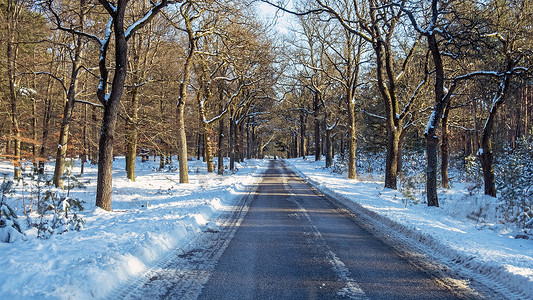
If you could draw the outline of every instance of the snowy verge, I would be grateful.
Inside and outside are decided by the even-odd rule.
[[[190,162],[190,184],[178,184],[179,176],[172,166],[165,171],[156,171],[157,164],[153,162],[138,163],[136,182],[127,181],[124,170],[124,158],[117,158],[114,164],[113,197],[113,211],[107,212],[93,206],[96,187],[96,166],[88,166],[82,179],[87,182],[84,189],[73,189],[70,196],[85,201],[86,209],[79,214],[85,221],[84,229],[78,232],[74,231],[52,236],[48,239],[38,239],[34,229],[26,229],[27,240],[13,243],[0,243],[0,299],[98,299],[106,297],[111,293],[185,246],[200,232],[217,229],[216,218],[224,212],[232,211],[241,198],[248,193],[248,187],[260,179],[268,161],[249,160],[243,165],[236,164],[239,169],[235,174],[221,176],[205,172],[205,164],[197,161]],[[16,191],[10,200],[12,206],[17,207],[21,202],[17,197],[20,193]],[[0,164],[0,172],[9,172],[9,164]],[[79,172],[79,167],[74,167],[73,173]],[[19,216],[21,224],[26,222]]]
[[[394,190],[384,189],[382,182],[349,180],[338,174],[333,174],[327,169],[323,168],[323,162],[313,162],[300,159],[285,160],[292,169],[321,192],[349,208],[368,229],[381,234],[386,239],[400,240],[402,244],[416,252],[426,256],[425,260],[436,260],[447,269],[468,281],[472,280],[472,286],[481,284],[491,292],[493,296],[514,299],[533,299],[533,241],[515,238],[504,231],[498,231],[491,227],[480,226],[475,220],[456,218],[457,214],[450,213],[465,204],[459,202],[464,198],[449,196],[454,192],[448,192],[446,202],[442,205],[453,206],[445,208],[430,208],[423,205],[413,205],[404,199],[402,194]]]

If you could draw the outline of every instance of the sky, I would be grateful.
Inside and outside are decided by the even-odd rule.
[[[288,30],[292,27],[291,22],[292,16],[279,10],[276,8],[266,3],[259,1],[257,4],[258,13],[261,18],[268,24],[273,26],[279,33],[284,34],[288,34],[290,30]]]

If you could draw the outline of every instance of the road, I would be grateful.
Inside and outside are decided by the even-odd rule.
[[[230,242],[220,256],[200,294],[198,299],[419,299],[458,299],[455,295],[417,267],[411,264],[383,242],[359,226],[354,216],[339,208],[296,175],[281,161],[273,159],[251,202],[249,209]]]

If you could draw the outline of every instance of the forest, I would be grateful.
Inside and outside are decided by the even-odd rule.
[[[179,183],[189,183],[189,161],[203,159],[207,171],[222,175],[235,169],[235,164],[251,158],[298,157],[325,162],[325,167],[355,180],[367,161],[380,161],[385,188],[406,190],[410,184],[424,184],[425,204],[439,207],[438,190],[459,181],[469,182],[471,191],[503,199],[512,221],[531,227],[533,220],[533,131],[532,50],[533,2],[526,0],[440,0],[422,1],[400,0],[315,0],[280,2],[236,0],[228,1],[206,0],[131,0],[1,0],[0,105],[0,156],[13,164],[12,174],[4,174],[3,191],[28,174],[34,178],[45,174],[45,165],[54,165],[53,185],[64,189],[70,159],[81,159],[81,174],[86,164],[98,165],[96,206],[111,211],[113,159],[124,155],[127,178],[134,183],[137,158],[158,160],[161,171],[176,158],[179,166]],[[259,4],[275,10],[274,18],[265,18]],[[224,157],[229,157],[229,165],[224,165]]]

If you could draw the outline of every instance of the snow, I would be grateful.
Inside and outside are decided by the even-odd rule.
[[[533,299],[533,240],[515,239],[516,232],[502,224],[490,223],[496,213],[498,199],[485,196],[465,197],[465,188],[460,185],[450,190],[439,190],[440,208],[433,207],[408,201],[401,192],[383,188],[383,182],[374,180],[372,176],[363,180],[354,181],[324,168],[324,163],[300,159],[286,160],[298,173],[323,193],[362,210],[364,221],[372,224],[368,226],[379,227],[387,234],[400,236],[405,242],[414,241],[428,255],[443,262],[467,270],[467,275],[485,282],[490,282],[499,289],[511,291],[507,296],[518,299]]]
[[[126,179],[125,158],[117,158],[114,163],[113,194],[112,212],[108,212],[94,206],[96,186],[96,166],[86,165],[82,181],[86,182],[85,187],[71,190],[70,197],[84,200],[85,210],[78,214],[86,221],[82,230],[53,235],[48,239],[39,239],[35,228],[28,229],[22,213],[21,185],[15,186],[19,190],[11,195],[7,202],[18,210],[20,224],[25,230],[27,241],[17,241],[13,243],[0,243],[0,299],[98,299],[108,297],[110,293],[144,271],[190,242],[194,235],[204,231],[217,231],[216,217],[232,208],[247,191],[247,186],[259,179],[258,175],[269,161],[249,160],[244,164],[236,164],[238,170],[235,174],[222,176],[207,173],[205,163],[198,161],[189,161],[190,175],[190,184],[179,184],[177,165],[172,165],[163,171],[155,171],[160,162],[137,162],[135,183]],[[6,162],[0,162],[0,173],[12,177],[12,165]],[[81,171],[77,160],[71,174],[77,174]],[[49,165],[47,170],[51,175],[53,165]],[[25,190],[27,206],[29,191]]]
[[[96,166],[86,165],[84,176],[80,179],[86,187],[71,189],[69,197],[84,200],[85,210],[78,214],[86,221],[82,230],[51,235],[49,239],[37,239],[37,229],[27,227],[26,219],[22,216],[21,183],[15,186],[16,192],[10,195],[7,203],[16,209],[26,236],[10,243],[0,243],[0,299],[101,299],[109,296],[177,252],[181,253],[191,241],[202,232],[216,232],[220,230],[217,217],[234,208],[240,198],[247,193],[248,187],[260,178],[259,174],[265,170],[268,160],[248,160],[243,164],[235,164],[238,170],[235,174],[222,176],[207,173],[205,163],[194,160],[189,162],[189,184],[180,184],[176,164],[168,166],[164,171],[157,171],[160,162],[137,163],[135,183],[126,179],[124,158],[118,157],[114,163],[113,194],[112,213],[94,207],[96,184]],[[498,213],[498,199],[479,195],[465,196],[469,187],[457,184],[450,190],[439,190],[440,208],[430,207],[408,199],[399,191],[384,189],[381,175],[367,174],[355,181],[325,169],[323,161],[316,162],[299,159],[285,160],[302,176],[323,193],[338,200],[359,211],[356,217],[385,236],[391,236],[449,267],[459,278],[473,279],[492,287],[512,299],[533,299],[533,240],[515,239],[517,231],[493,221]],[[350,275],[331,252],[331,264],[349,283],[343,292],[348,295],[361,298],[365,297]],[[0,162],[0,173],[11,176],[13,168],[9,162]],[[78,174],[81,169],[77,160],[71,174]],[[54,165],[49,163],[47,169],[50,175]],[[26,206],[30,194],[26,184]]]

